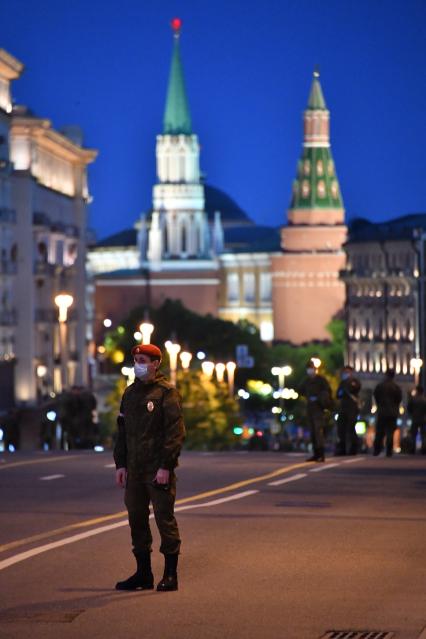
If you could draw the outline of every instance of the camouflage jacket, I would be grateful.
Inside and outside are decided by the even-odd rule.
[[[152,382],[143,382],[138,379],[132,384],[127,387],[123,395],[120,408],[121,417],[118,418],[118,434],[114,450],[114,460],[117,468],[126,468],[130,474],[142,474],[155,472],[160,468],[172,470],[178,465],[178,459],[184,439],[185,431],[180,396],[177,390],[166,379],[162,374],[158,373]]]

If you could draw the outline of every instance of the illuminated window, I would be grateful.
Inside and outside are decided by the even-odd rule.
[[[303,171],[304,175],[308,176],[310,173],[310,162],[307,158],[303,163]]]
[[[227,273],[227,298],[228,302],[239,302],[239,277],[238,273]]]
[[[245,302],[255,302],[255,273],[243,273],[243,293]]]
[[[270,273],[260,273],[260,302],[270,302],[272,298],[272,279]]]
[[[325,184],[324,180],[320,180],[318,183],[317,187],[317,191],[318,195],[320,198],[324,198],[326,194],[326,191]]]
[[[318,175],[321,176],[323,175],[324,171],[324,166],[322,160],[318,160],[316,164],[316,170]]]

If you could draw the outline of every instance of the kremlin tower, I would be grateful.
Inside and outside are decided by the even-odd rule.
[[[330,339],[325,325],[344,307],[345,294],[344,285],[339,279],[339,271],[345,267],[345,256],[342,247],[346,239],[347,229],[344,223],[344,209],[329,142],[329,112],[326,106],[319,79],[319,72],[314,73],[307,109],[304,113],[304,141],[302,155],[298,164],[288,216],[288,225],[282,229],[281,240],[283,254],[272,258],[273,299],[275,338],[298,344],[317,339]]]
[[[171,22],[174,35],[174,45],[164,117],[163,134],[157,136],[156,152],[158,181],[153,190],[153,210],[148,242],[147,256],[151,269],[160,270],[167,266],[162,264],[163,260],[182,258],[210,258],[209,232],[207,216],[205,211],[204,188],[200,181],[199,153],[200,149],[197,136],[192,132],[191,118],[185,88],[180,53],[180,38],[181,20],[175,17]]]

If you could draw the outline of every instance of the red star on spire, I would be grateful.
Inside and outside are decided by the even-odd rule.
[[[171,20],[171,25],[173,32],[174,30],[175,35],[179,35],[182,25],[182,20],[179,18],[176,17]]]

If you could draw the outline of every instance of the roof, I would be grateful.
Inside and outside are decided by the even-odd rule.
[[[343,208],[343,203],[330,147],[309,147],[305,146],[298,164],[297,171],[297,176],[293,184],[293,193],[289,209],[309,208]]]
[[[426,213],[419,213],[417,214],[410,214],[382,222],[376,223],[363,218],[355,218],[349,224],[348,243],[357,242],[370,242],[393,241],[412,239],[415,237],[415,231],[418,230],[426,231]]]
[[[136,246],[137,242],[137,230],[134,228],[129,228],[114,234],[100,241],[96,244],[94,248],[123,247],[127,246],[132,247]]]
[[[259,226],[254,224],[251,226],[244,226],[225,228],[224,237],[224,253],[230,252],[235,253],[239,253],[272,252],[281,251],[281,244],[280,229],[275,227]]]
[[[206,184],[204,185],[205,199],[205,208],[210,222],[213,221],[215,211],[220,211],[222,223],[225,227],[235,223],[246,223],[252,225],[252,221],[236,202],[227,194],[218,188]]]
[[[312,110],[327,110],[327,109],[320,82],[319,79],[319,71],[314,71],[312,84],[308,101],[308,108]]]
[[[192,131],[191,119],[188,102],[185,89],[183,70],[180,56],[179,37],[179,33],[175,33],[174,38],[174,46],[170,71],[163,127],[164,134],[177,135],[182,134],[187,135],[191,135]]]

